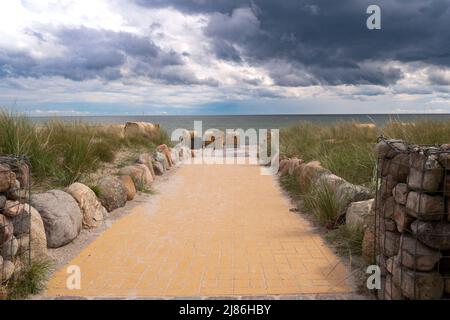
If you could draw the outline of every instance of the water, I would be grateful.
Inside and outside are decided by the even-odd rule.
[[[450,114],[403,114],[399,115],[387,114],[378,114],[374,115],[360,114],[345,114],[341,115],[221,115],[199,116],[106,116],[58,117],[58,119],[65,121],[75,121],[80,120],[95,124],[123,124],[128,121],[138,121],[158,123],[169,133],[178,128],[193,129],[194,120],[203,121],[203,130],[214,128],[222,130],[240,128],[245,130],[251,128],[260,129],[275,129],[287,126],[303,121],[307,121],[317,123],[329,123],[343,121],[356,121],[362,123],[373,123],[380,127],[391,119],[407,122],[426,119],[431,120],[450,120]],[[34,122],[44,122],[53,118],[49,117],[31,117]]]

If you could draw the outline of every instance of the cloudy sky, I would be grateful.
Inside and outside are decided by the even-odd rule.
[[[63,114],[67,115],[114,114],[226,114],[307,113],[383,113],[450,112],[450,0],[442,0],[159,0],[9,0],[0,2],[0,105],[28,112],[33,115]],[[382,11],[382,30],[368,30],[366,26],[367,8],[371,4],[378,4]]]

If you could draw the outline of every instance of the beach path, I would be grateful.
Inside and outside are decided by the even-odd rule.
[[[252,296],[352,293],[353,289],[348,283],[349,271],[299,213],[290,212],[289,202],[283,194],[273,176],[260,175],[260,167],[248,165],[203,165],[180,166],[170,179],[170,187],[151,196],[153,203],[143,203],[121,218],[79,253],[73,260],[56,272],[49,281],[45,297],[72,296],[101,297],[149,297]],[[78,266],[81,273],[81,289],[67,289],[68,266]]]

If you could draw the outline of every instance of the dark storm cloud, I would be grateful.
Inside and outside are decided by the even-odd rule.
[[[127,33],[93,29],[82,27],[81,28],[56,30],[52,33],[57,39],[57,43],[64,48],[64,54],[53,58],[39,59],[31,57],[28,53],[23,52],[0,50],[0,77],[29,77],[60,76],[77,81],[96,78],[108,80],[123,78],[122,69],[125,66],[130,69],[132,75],[141,75],[156,79],[169,84],[196,84],[211,83],[215,85],[211,80],[198,80],[194,74],[182,69],[184,62],[181,55],[173,51],[164,51],[156,45],[147,37],[142,37]]]
[[[214,53],[218,58],[230,60],[230,56],[224,48],[240,48],[240,58],[254,65],[266,65],[270,60],[284,61],[292,64],[291,70],[292,74],[283,76],[277,72],[274,63],[269,64],[275,82],[280,85],[341,84],[366,84],[387,85],[395,82],[403,76],[396,68],[381,68],[377,70],[367,66],[369,61],[387,62],[395,60],[405,63],[416,62],[439,66],[450,67],[450,0],[342,0],[338,1],[320,0],[285,0],[281,1],[265,0],[220,0],[216,1],[196,0],[136,0],[139,4],[150,7],[165,7],[169,6],[188,13],[204,13],[210,15],[210,22],[204,32],[212,39]],[[382,12],[382,30],[367,30],[366,25],[366,9],[371,4],[380,5]],[[307,79],[300,79],[304,74]]]

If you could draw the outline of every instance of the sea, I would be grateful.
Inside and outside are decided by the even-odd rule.
[[[450,120],[450,114],[353,114],[289,115],[208,115],[198,116],[158,115],[150,116],[152,115],[96,116],[58,116],[57,119],[68,122],[77,121],[83,121],[88,123],[101,125],[110,124],[124,124],[128,121],[136,121],[156,123],[160,124],[161,127],[169,133],[178,128],[190,130],[194,129],[194,121],[202,121],[202,126],[203,130],[212,129],[212,128],[221,130],[230,129],[242,129],[246,130],[250,128],[259,129],[278,129],[292,125],[301,122],[308,122],[324,124],[329,124],[339,122],[349,122],[354,121],[360,123],[372,123],[378,126],[382,126],[387,122],[391,120],[406,122],[413,122],[419,120],[428,120],[439,121]],[[30,117],[35,123],[43,123],[56,117]]]

